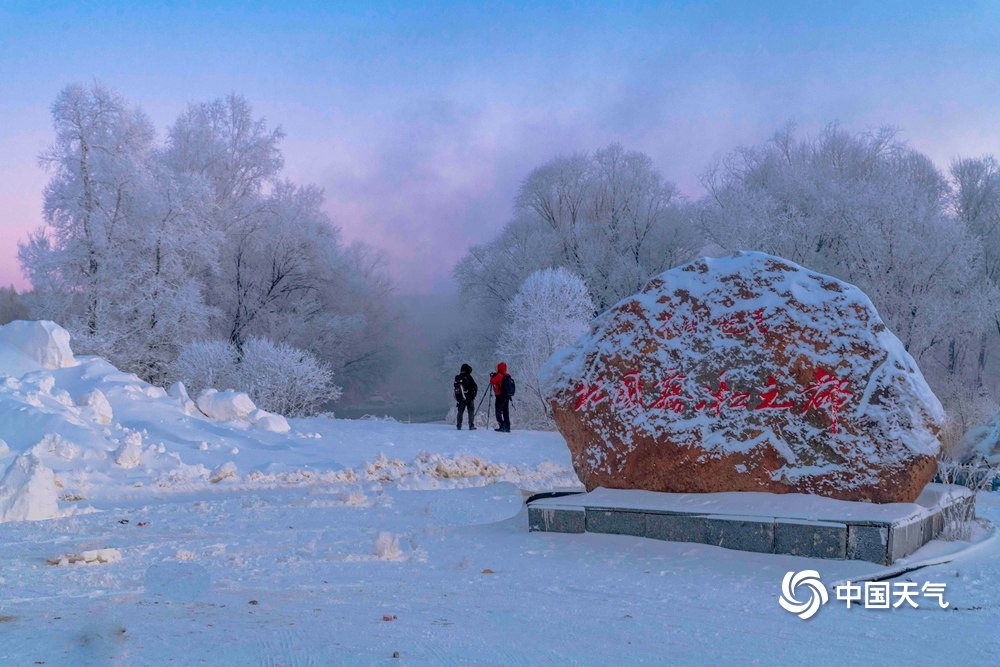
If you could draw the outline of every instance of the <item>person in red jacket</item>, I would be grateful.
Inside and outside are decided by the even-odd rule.
[[[510,432],[509,406],[511,397],[505,390],[503,381],[507,374],[507,366],[505,362],[499,362],[497,365],[497,371],[490,374],[490,383],[494,393],[495,399],[495,408],[496,418],[499,427],[494,430],[501,432]]]

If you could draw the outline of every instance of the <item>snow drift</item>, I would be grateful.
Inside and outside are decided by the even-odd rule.
[[[326,484],[345,485],[347,494],[357,492],[351,485],[391,483],[409,489],[474,486],[506,481],[531,489],[574,486],[579,483],[568,464],[549,461],[538,452],[555,452],[556,458],[568,459],[563,441],[555,434],[526,435],[524,464],[496,464],[488,459],[493,443],[485,436],[459,441],[467,451],[455,456],[430,455],[425,452],[455,436],[454,428],[403,425],[390,421],[353,422],[323,418],[292,420],[257,408],[246,394],[231,390],[205,390],[193,402],[181,382],[172,386],[169,392],[116,369],[103,358],[73,355],[68,332],[52,322],[16,322],[0,327],[0,513],[0,522],[46,519],[88,512],[119,499],[160,498],[165,494],[213,488],[267,488],[295,485]],[[468,451],[469,445],[478,443],[482,452]]]

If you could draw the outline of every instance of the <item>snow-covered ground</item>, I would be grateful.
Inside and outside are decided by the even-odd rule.
[[[523,502],[525,492],[577,486],[567,448],[558,433],[461,431],[447,425],[408,425],[386,420],[292,419],[286,423],[237,409],[226,422],[207,418],[176,388],[170,393],[144,384],[95,358],[75,358],[54,329],[0,330],[0,435],[0,519],[0,665],[286,665],[451,664],[496,665],[579,664],[926,664],[943,660],[965,665],[996,664],[1000,655],[1000,541],[989,526],[976,529],[973,543],[933,541],[908,561],[953,555],[951,562],[910,572],[891,582],[944,583],[947,609],[921,596],[918,608],[870,609],[832,599],[805,621],[778,605],[786,572],[814,569],[828,585],[885,571],[874,564],[743,553],[714,547],[606,535],[529,533]],[[979,515],[1000,523],[1000,494],[979,494]]]

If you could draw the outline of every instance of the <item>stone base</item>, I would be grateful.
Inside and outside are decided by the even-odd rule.
[[[597,488],[592,492],[527,500],[530,531],[619,534],[671,541],[701,543],[750,552],[784,554],[816,558],[855,559],[887,565],[909,555],[937,536],[950,518],[975,518],[975,495],[965,487],[930,483],[914,503],[877,504],[843,501],[805,494],[736,493],[678,494]]]

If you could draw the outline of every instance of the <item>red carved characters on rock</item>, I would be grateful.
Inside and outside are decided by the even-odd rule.
[[[737,391],[729,387],[725,379],[726,371],[720,373],[718,387],[705,386],[701,388],[708,397],[697,400],[685,392],[684,383],[687,377],[672,369],[666,377],[655,383],[660,395],[647,407],[643,398],[642,377],[638,371],[628,372],[614,384],[611,406],[615,409],[630,409],[667,410],[680,415],[686,408],[720,418],[725,410],[789,410],[796,407],[795,402],[778,400],[783,391],[773,376],[767,375],[765,388],[757,391],[760,401],[750,408],[751,392]],[[801,404],[800,414],[809,411],[828,411],[830,415],[830,433],[837,433],[839,411],[853,394],[846,390],[849,382],[818,366],[815,371],[815,381],[796,395],[807,397]],[[604,403],[609,397],[605,390],[605,378],[599,378],[595,383],[579,383],[573,410],[578,412]]]
[[[790,401],[780,402],[776,400],[780,391],[774,377],[769,375],[767,378],[767,391],[760,392],[761,402],[753,409],[758,410],[786,410],[792,408],[794,404]]]
[[[660,396],[651,406],[652,409],[662,409],[669,410],[675,413],[681,413],[685,406],[686,397],[682,395],[683,388],[682,383],[687,377],[671,370],[667,377],[660,380],[657,384],[660,391]]]
[[[617,408],[627,409],[637,407],[643,409],[641,377],[638,372],[632,372],[625,375],[618,383],[613,404]]]
[[[577,391],[577,400],[573,411],[579,411],[586,408],[589,405],[598,405],[608,398],[604,392],[604,380],[600,379],[594,385],[582,384]]]
[[[846,390],[848,382],[835,376],[822,368],[816,368],[816,381],[800,393],[809,396],[808,401],[802,410],[803,413],[810,409],[819,409],[828,408],[831,415],[831,433],[837,433],[838,415],[839,410],[853,394]]]

